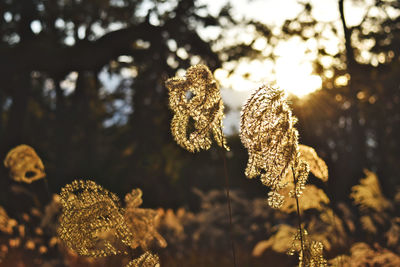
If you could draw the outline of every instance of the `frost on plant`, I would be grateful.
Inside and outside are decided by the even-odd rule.
[[[4,166],[9,169],[9,172],[12,179],[17,182],[24,182],[29,184],[37,180],[44,178],[46,175],[44,171],[44,166],[41,160],[33,148],[27,145],[19,145],[8,152],[8,153],[4,161]]]
[[[222,123],[224,106],[221,97],[219,87],[208,67],[204,65],[196,65],[191,67],[187,70],[185,78],[174,77],[167,80],[165,84],[169,91],[169,105],[174,114],[171,124],[171,128],[172,134],[176,142],[182,147],[191,152],[210,149],[212,142],[212,135],[218,145],[228,150],[225,137],[222,131]]]
[[[249,158],[245,172],[248,178],[260,177],[263,184],[271,188],[268,203],[275,208],[282,206],[284,198],[279,191],[284,188],[289,181],[283,181],[292,167],[296,172],[296,185],[298,181],[300,186],[295,186],[295,194],[299,195],[305,183],[308,173],[307,163],[299,160],[298,133],[294,126],[297,120],[292,114],[285,98],[283,90],[266,86],[262,86],[252,94],[242,109],[240,125],[240,137],[243,144],[248,150]]]

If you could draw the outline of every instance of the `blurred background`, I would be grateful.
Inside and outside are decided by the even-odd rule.
[[[393,199],[399,187],[400,153],[400,2],[387,0],[264,1],[260,0],[217,1],[199,0],[0,0],[0,154],[2,161],[10,149],[20,144],[28,144],[35,149],[45,165],[49,194],[58,193],[61,187],[75,179],[91,179],[122,197],[134,188],[142,188],[145,207],[200,212],[203,206],[200,193],[223,188],[223,162],[216,146],[205,152],[192,154],[177,146],[170,133],[171,112],[168,108],[168,95],[163,83],[167,78],[183,74],[189,66],[200,63],[208,65],[220,84],[225,107],[224,129],[231,151],[226,153],[231,189],[239,189],[244,199],[265,198],[268,191],[256,180],[248,180],[243,176],[248,154],[237,137],[241,106],[252,92],[263,84],[275,84],[287,91],[294,114],[299,120],[300,143],[314,147],[328,165],[330,178],[327,184],[319,184],[334,205],[338,203],[351,203],[350,190],[364,176],[363,169],[369,169],[377,174],[384,196]],[[14,182],[9,177],[3,165],[0,174],[0,204],[15,218],[28,204],[14,197],[9,188]],[[48,197],[42,180],[26,187],[44,198]]]

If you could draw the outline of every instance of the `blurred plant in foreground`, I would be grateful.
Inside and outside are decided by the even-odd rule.
[[[63,187],[60,194],[63,209],[60,220],[60,224],[58,231],[60,238],[66,243],[68,247],[82,255],[96,257],[116,255],[124,252],[120,250],[122,244],[129,245],[132,239],[132,235],[128,228],[123,216],[118,197],[92,181],[87,181],[77,180]]]
[[[9,169],[11,178],[15,181],[20,182],[24,182],[29,184],[37,180],[44,178],[46,175],[44,171],[44,166],[41,160],[33,148],[27,145],[19,145],[8,152],[4,162],[5,167]]]
[[[157,229],[159,222],[159,214],[156,210],[139,208],[142,203],[142,191],[139,189],[133,189],[131,193],[128,193],[125,197],[126,209],[125,207],[124,217],[127,224],[131,232],[133,237],[130,244],[131,248],[135,248],[139,246],[144,250],[148,250],[153,240],[157,240],[159,247],[166,247],[167,243],[163,237],[158,233]]]
[[[62,188],[60,196],[63,209],[60,219],[60,224],[58,230],[59,237],[65,242],[67,246],[81,255],[95,257],[102,257],[123,254],[128,254],[139,245],[145,250],[145,254],[136,259],[131,261],[128,266],[158,266],[158,257],[153,255],[147,251],[149,242],[155,237],[162,246],[166,246],[165,240],[158,234],[153,225],[156,215],[155,211],[140,209],[138,207],[141,203],[141,193],[140,189],[134,190],[126,196],[127,210],[123,209],[117,196],[92,181],[76,180]]]

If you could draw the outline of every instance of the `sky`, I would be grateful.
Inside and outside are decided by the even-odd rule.
[[[288,41],[279,44],[276,51],[278,58],[274,64],[271,60],[255,60],[251,61],[245,60],[239,63],[233,75],[228,75],[228,71],[223,67],[215,71],[214,75],[221,85],[221,93],[225,104],[231,108],[224,121],[224,130],[228,135],[238,131],[241,106],[255,89],[264,84],[275,84],[290,94],[294,94],[301,97],[321,88],[322,80],[318,75],[314,74],[311,62],[314,59],[312,55],[306,53],[307,48],[316,51],[316,45],[313,39],[302,42],[294,38]],[[233,9],[232,14],[238,19],[244,18],[257,20],[265,24],[279,27],[288,19],[295,18],[302,9],[297,0],[284,0],[280,1],[274,0],[236,0],[230,2]],[[311,0],[313,11],[312,15],[320,22],[334,22],[338,25],[337,29],[341,29],[340,17],[337,0]],[[371,4],[372,0],[358,1],[344,0],[344,6],[346,21],[349,26],[358,25],[366,13],[366,7]],[[201,2],[209,7],[209,12],[213,15],[217,15],[219,10],[228,1],[201,0]],[[332,53],[337,53],[342,41],[335,36],[328,36],[327,44]],[[267,44],[261,41],[258,45],[262,49],[267,48]],[[208,32],[206,30],[202,33],[207,39],[207,35],[213,35],[213,31]],[[247,73],[251,73],[247,79],[242,76]]]
[[[224,129],[227,135],[238,131],[240,111],[242,105],[252,92],[263,84],[275,84],[286,91],[301,97],[320,88],[322,81],[318,75],[313,74],[313,69],[311,63],[313,57],[306,53],[307,49],[315,50],[315,42],[311,39],[306,42],[301,42],[295,38],[288,41],[282,42],[277,46],[276,53],[278,57],[276,63],[268,59],[256,60],[241,60],[232,75],[228,75],[227,68],[228,64],[224,64],[222,68],[216,70],[214,74],[221,86],[221,92],[223,99],[230,111],[226,116]],[[280,27],[285,20],[296,17],[303,7],[296,0],[236,0],[229,1],[232,7],[232,15],[239,21],[244,18],[257,20],[267,25]],[[337,0],[310,0],[313,7],[313,16],[319,21],[328,22],[335,21],[340,29],[340,19]],[[366,11],[366,7],[372,0],[359,1],[345,0],[345,15],[349,26],[356,25],[360,22]],[[228,0],[198,0],[197,5],[207,5],[207,12],[216,16]],[[122,78],[108,75],[100,73],[100,79],[108,91],[113,92]],[[123,121],[123,117],[132,110],[121,110],[125,103],[116,103],[115,109],[119,110],[117,118],[111,118],[106,124],[111,125],[117,121]],[[200,30],[200,35],[205,39],[213,39],[220,30],[213,27]],[[334,54],[342,43],[336,36],[330,36],[327,41]],[[65,88],[74,88],[73,84],[76,80],[76,74],[72,73],[65,81]],[[264,40],[257,40],[256,45],[260,50],[267,49],[268,45]],[[153,6],[149,5],[141,7],[143,14],[147,14],[147,10]],[[41,31],[38,25],[32,24],[32,30]],[[248,35],[241,38],[253,38]],[[247,77],[243,75],[247,73],[251,74]],[[172,8],[162,6],[158,8]],[[182,70],[178,75],[184,74]]]

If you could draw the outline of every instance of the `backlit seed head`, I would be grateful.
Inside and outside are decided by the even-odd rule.
[[[169,105],[174,114],[171,124],[171,132],[176,142],[182,147],[191,152],[210,149],[212,142],[212,135],[219,146],[229,150],[226,143],[226,139],[222,131],[222,123],[224,106],[221,97],[219,87],[208,67],[204,65],[196,65],[191,67],[187,70],[185,78],[176,77],[168,79],[165,84],[169,91]]]
[[[129,262],[125,267],[160,267],[159,258],[157,255],[152,254],[149,252],[145,252],[145,253],[140,256],[140,257]]]
[[[273,192],[269,194],[269,202],[272,207],[279,208],[283,202],[283,197],[277,192],[281,189],[285,187],[284,178],[292,166],[295,170],[299,162],[298,141],[298,132],[294,126],[297,120],[292,114],[291,110],[287,103],[283,90],[266,86],[261,86],[250,97],[242,109],[240,125],[240,138],[243,144],[248,149],[249,158],[245,173],[248,178],[253,178],[259,176],[263,184],[271,188]]]
[[[63,240],[69,248],[84,256],[100,257],[125,253],[121,249],[124,245],[129,246],[132,241],[132,235],[128,228],[123,215],[123,211],[120,206],[118,197],[102,187],[91,181],[76,180],[62,188],[60,195],[62,207],[62,213],[60,217],[60,224],[58,230],[58,234],[61,240]]]

